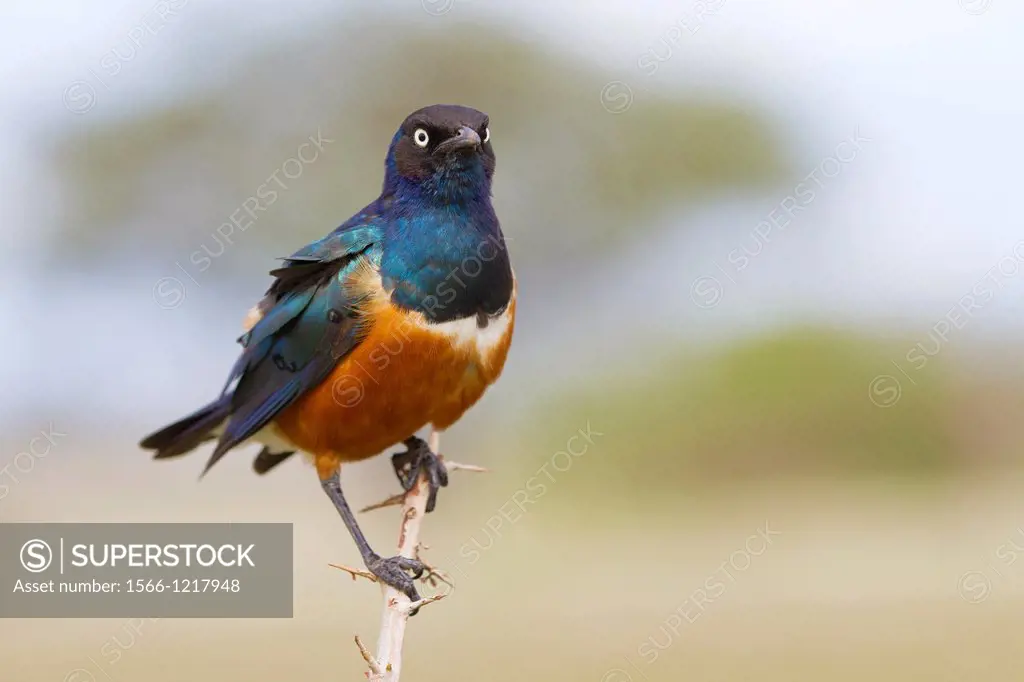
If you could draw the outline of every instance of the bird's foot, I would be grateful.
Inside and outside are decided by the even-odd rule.
[[[373,553],[366,561],[366,565],[370,572],[382,582],[403,593],[413,602],[419,601],[420,597],[414,585],[414,580],[420,578],[428,568],[423,563],[417,560],[399,556],[383,558]],[[412,578],[405,572],[412,571]]]
[[[447,470],[438,455],[432,452],[428,444],[421,439],[413,437],[405,441],[406,451],[392,456],[393,467],[403,489],[407,492],[415,486],[421,472],[426,472],[429,488],[429,494],[426,506],[426,512],[430,513],[434,509],[439,488],[448,485],[448,475]]]

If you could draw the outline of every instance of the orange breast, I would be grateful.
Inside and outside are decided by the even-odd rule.
[[[502,318],[489,322],[500,326],[474,334],[471,321],[434,327],[426,323],[422,315],[395,308],[384,295],[375,295],[367,313],[372,325],[366,336],[322,384],[303,395],[274,420],[277,429],[298,448],[313,455],[322,474],[342,462],[367,458],[405,439],[429,423],[443,430],[459,419],[500,375],[510,346],[514,323],[515,295]]]

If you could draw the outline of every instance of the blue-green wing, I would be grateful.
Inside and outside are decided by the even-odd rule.
[[[207,470],[232,448],[250,438],[297,398],[323,381],[339,361],[358,344],[361,334],[359,294],[346,285],[346,279],[363,260],[379,261],[379,227],[373,223],[363,224],[355,221],[366,216],[360,215],[331,234],[285,258],[283,266],[270,273],[277,278],[268,291],[264,316],[239,340],[244,349],[229,376],[224,393],[230,393],[230,414],[207,466]]]

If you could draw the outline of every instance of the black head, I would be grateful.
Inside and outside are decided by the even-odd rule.
[[[393,138],[387,160],[388,177],[384,184],[400,179],[444,195],[480,190],[489,195],[490,182],[495,166],[495,158],[490,139],[489,120],[487,115],[472,108],[456,105],[432,105],[415,111],[406,118]]]

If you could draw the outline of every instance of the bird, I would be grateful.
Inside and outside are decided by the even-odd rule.
[[[419,601],[414,582],[427,568],[420,560],[398,556],[382,557],[374,551],[360,528],[341,488],[341,466],[373,457],[397,445],[406,449],[391,457],[395,472],[407,492],[424,473],[430,487],[426,511],[434,510],[438,491],[449,480],[442,460],[417,433],[428,426],[440,432],[454,425],[502,374],[514,332],[517,284],[504,236],[491,200],[495,160],[487,114],[467,106],[438,104],[418,109],[404,119],[388,145],[381,195],[326,236],[295,251],[270,272],[273,282],[249,315],[238,342],[242,348],[217,399],[141,440],[140,447],[160,460],[182,456],[211,441],[217,441],[201,477],[232,449],[253,443],[263,446],[253,462],[255,473],[265,474],[299,451],[312,461],[322,488],[342,518],[369,572],[415,601]]]

